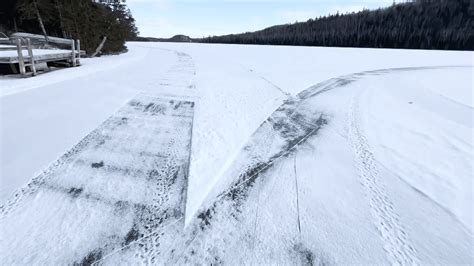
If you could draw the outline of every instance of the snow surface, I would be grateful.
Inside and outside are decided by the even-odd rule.
[[[50,72],[31,79],[0,77],[1,107],[1,173],[0,200],[5,202],[9,197],[139,93],[195,101],[191,161],[187,192],[185,230],[175,225],[158,230],[160,247],[149,246],[148,238],[140,239],[128,249],[107,255],[111,246],[101,248],[103,263],[136,262],[137,254],[146,262],[201,263],[223,262],[286,263],[467,263],[472,262],[473,106],[473,52],[456,52],[368,49],[252,46],[153,43],[130,43],[128,54],[97,59],[83,59],[81,67]],[[78,246],[86,239],[94,239],[96,244],[88,245],[91,252],[100,246],[99,232],[85,230],[86,238],[71,240]],[[113,226],[114,235],[124,235],[132,224],[128,222],[120,229]],[[4,210],[0,222],[3,228],[13,220]],[[0,257],[13,262],[22,255],[2,253]],[[62,258],[56,262],[75,262],[83,256],[76,254],[75,260]],[[35,241],[26,239],[17,242],[18,247]],[[151,248],[145,256],[141,250],[143,245]],[[2,234],[11,237],[15,232],[5,230]],[[18,208],[17,213],[29,213],[24,209]],[[42,228],[57,228],[46,224]]]

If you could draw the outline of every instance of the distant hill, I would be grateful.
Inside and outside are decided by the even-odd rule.
[[[173,36],[173,37],[169,39],[169,41],[174,42],[192,42],[192,40],[189,36],[181,35],[177,35]]]
[[[138,37],[134,39],[134,41],[151,42],[193,42],[193,39],[188,36],[184,35],[176,35],[170,38],[163,38],[145,37]]]
[[[210,43],[257,44],[281,45],[322,46],[351,47],[397,48],[428,49],[474,50],[474,0],[415,0],[409,3],[397,4],[390,7],[372,11],[366,10],[356,13],[351,13],[342,15],[338,14],[312,19],[306,22],[275,26],[260,31],[205,38],[199,41]]]

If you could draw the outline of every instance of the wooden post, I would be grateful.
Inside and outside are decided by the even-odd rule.
[[[10,68],[13,74],[18,74],[18,70],[16,68],[14,64],[9,64],[10,66]]]
[[[72,50],[71,65],[74,67],[76,67],[76,62],[75,49],[76,51],[75,46],[75,40],[71,40],[71,45],[72,49],[70,50]]]
[[[25,65],[22,50],[22,46],[21,41],[22,40],[18,39],[16,41],[18,57],[19,61],[19,69],[22,77],[25,77],[26,73]]]
[[[80,60],[81,56],[80,52],[81,54],[80,46],[81,48],[80,44],[80,40],[78,38],[77,43],[77,53],[78,51],[77,58],[77,64],[80,65]]]
[[[27,45],[28,51],[30,62],[30,67],[33,73],[33,76],[36,76],[36,69],[34,57],[33,52],[31,45],[31,41],[28,37],[27,41]]]

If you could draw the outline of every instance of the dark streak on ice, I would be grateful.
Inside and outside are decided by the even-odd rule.
[[[77,198],[83,191],[83,188],[78,188],[72,187],[74,188],[71,188],[68,192],[73,198]]]
[[[85,257],[84,257],[80,263],[75,263],[75,265],[87,266],[91,265],[95,262],[101,259],[103,255],[101,250],[99,249],[100,250],[95,250],[91,252]]]
[[[135,224],[127,234],[125,237],[124,247],[135,241],[139,238],[140,235],[138,229],[137,230],[136,226]]]
[[[203,232],[211,224],[211,221],[218,208],[220,200],[229,201],[233,207],[229,215],[239,221],[238,214],[242,212],[242,206],[245,202],[249,194],[250,189],[252,188],[259,177],[260,177],[273,166],[275,161],[282,157],[289,156],[299,144],[301,144],[311,137],[317,135],[320,129],[325,126],[328,122],[324,114],[313,116],[304,115],[294,110],[296,102],[288,101],[286,106],[283,106],[274,113],[283,114],[283,116],[274,115],[265,122],[270,124],[274,131],[280,135],[285,142],[280,146],[280,150],[272,154],[268,160],[256,162],[249,165],[247,169],[239,175],[238,179],[233,184],[228,191],[220,194],[217,198],[220,199],[215,202],[207,209],[200,211],[197,216],[200,228]],[[251,153],[253,148],[252,146],[245,146],[244,151]],[[311,120],[311,117],[315,118]]]
[[[93,168],[100,168],[104,166],[104,162],[102,161],[98,163],[92,163],[91,166]]]
[[[193,238],[199,238],[200,233],[210,230],[214,226],[218,231],[223,229],[219,227],[221,220],[233,220],[238,223],[243,220],[242,214],[248,199],[254,187],[258,183],[265,182],[265,175],[275,164],[280,159],[285,159],[294,153],[299,146],[304,144],[308,139],[318,135],[321,129],[328,124],[328,116],[317,109],[308,99],[315,96],[310,94],[305,97],[288,99],[265,121],[253,135],[246,146],[242,149],[244,161],[248,165],[239,171],[237,177],[227,190],[218,195],[215,200],[206,208],[198,212],[196,226],[191,232]],[[315,254],[307,248],[299,246],[287,252],[296,253],[301,265],[315,265]],[[210,261],[218,257],[217,263],[223,263],[221,252],[215,249],[207,249],[206,253]],[[185,262],[190,257],[194,256],[193,252],[188,252],[184,257]],[[349,81],[338,81],[338,85],[342,86]],[[265,139],[269,143],[260,143]]]
[[[199,213],[197,217],[201,220],[200,225],[201,229],[204,230],[206,226],[208,226],[211,224],[210,221],[212,217],[211,211],[212,213],[213,209],[214,208],[209,208],[211,209],[207,209],[207,210],[200,213]]]
[[[301,265],[314,265],[315,256],[313,252],[304,246],[301,243],[296,245],[293,248],[297,253],[300,257],[301,263]],[[324,265],[327,263],[322,263],[321,261],[317,264],[320,265]]]

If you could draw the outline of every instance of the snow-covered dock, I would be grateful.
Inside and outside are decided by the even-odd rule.
[[[74,67],[80,65],[80,61],[81,55],[85,55],[85,52],[80,50],[80,40],[73,40],[57,38],[52,38],[48,39],[48,42],[70,47],[70,49],[39,49],[39,47],[31,44],[40,41],[43,36],[23,33],[16,33],[13,39],[9,39],[6,44],[0,45],[0,64],[6,65],[10,65],[11,69],[14,73],[19,73],[24,77],[28,75],[29,73],[34,76],[37,74],[37,66],[42,64],[53,63],[71,66]]]
[[[68,60],[72,57],[72,52],[68,50],[56,49],[33,49],[34,57],[36,63],[55,62],[55,61]],[[0,47],[0,64],[19,64],[19,57],[17,51],[11,49],[7,51],[7,48],[17,49],[13,46],[8,46],[4,45]],[[29,60],[27,51],[22,50],[25,59],[25,63],[30,61]],[[78,55],[79,54],[76,50],[75,54]],[[83,51],[81,54],[84,55]]]

